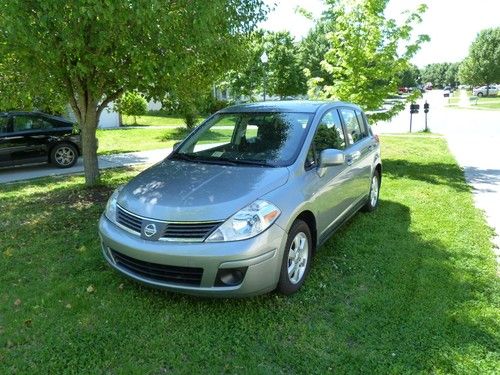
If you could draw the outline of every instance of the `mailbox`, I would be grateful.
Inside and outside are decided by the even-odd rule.
[[[412,114],[419,113],[419,111],[420,105],[418,104],[412,103],[410,106],[410,113]]]

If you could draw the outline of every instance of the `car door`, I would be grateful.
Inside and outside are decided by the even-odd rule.
[[[373,138],[371,137],[363,116],[362,112],[357,109],[346,107],[341,107],[340,112],[346,131],[348,145],[346,149],[346,162],[348,166],[350,178],[352,179],[350,187],[354,196],[353,207],[369,194],[371,174],[371,170],[373,158],[372,156],[376,146]]]
[[[10,132],[11,132],[10,127],[10,120],[9,116],[5,115],[1,115],[0,118],[0,166],[4,166],[10,164],[11,157],[10,156],[11,150],[9,138]]]
[[[41,118],[37,116],[28,114],[14,114],[12,117],[12,131],[10,139],[11,147],[11,160],[13,164],[33,163],[47,160],[47,147],[48,141],[47,128],[48,124]]]
[[[310,189],[310,196],[314,196],[314,205],[318,222],[317,223],[318,232],[320,240],[324,239],[334,229],[353,202],[355,197],[350,186],[352,183],[350,173],[350,168],[345,164],[318,169],[319,161],[321,152],[325,149],[334,149],[345,150],[347,143],[346,144],[345,132],[338,111],[334,108],[325,113],[319,123],[309,151],[308,160],[306,167],[308,170],[308,189]]]

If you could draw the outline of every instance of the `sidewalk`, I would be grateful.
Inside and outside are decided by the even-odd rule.
[[[63,169],[54,167],[48,164],[34,165],[22,167],[10,168],[4,168],[0,169],[0,184],[33,179],[43,177],[63,175],[79,173],[83,173],[83,161],[80,157],[77,164],[70,168]],[[103,169],[145,164],[153,164],[162,160],[172,151],[172,148],[166,148],[164,149],[108,155],[98,156],[99,169]]]

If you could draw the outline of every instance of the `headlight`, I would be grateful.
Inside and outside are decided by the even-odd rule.
[[[247,206],[235,214],[226,221],[213,233],[207,238],[206,242],[218,242],[244,240],[255,236],[264,231],[272,225],[279,216],[281,212],[275,205],[263,200],[258,200]]]
[[[106,206],[105,211],[105,215],[111,222],[116,223],[116,209],[117,199],[119,194],[123,187],[124,186],[119,186],[113,193],[109,199]]]

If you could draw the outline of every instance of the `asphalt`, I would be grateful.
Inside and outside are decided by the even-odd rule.
[[[500,111],[477,110],[472,106],[466,109],[454,109],[445,107],[447,101],[441,90],[434,90],[425,94],[423,100],[419,101],[422,110],[426,99],[430,105],[430,110],[428,114],[428,125],[433,133],[442,134],[447,140],[450,150],[459,164],[464,170],[466,180],[473,188],[474,199],[477,207],[484,211],[488,224],[497,232],[493,240],[497,259],[500,263],[500,143]],[[409,131],[410,117],[409,108],[388,123],[380,123],[372,127],[378,134],[391,133],[405,133]],[[413,116],[412,126],[414,131],[424,130],[425,124],[425,117],[423,111]]]

